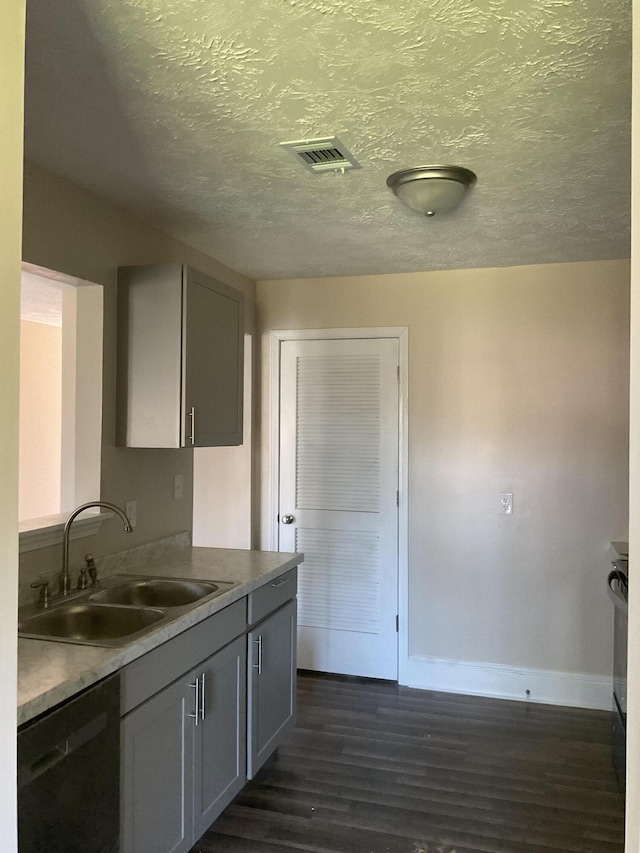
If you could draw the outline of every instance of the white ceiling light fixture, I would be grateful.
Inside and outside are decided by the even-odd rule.
[[[406,206],[429,217],[448,212],[458,205],[467,191],[477,180],[476,174],[462,166],[425,166],[401,170],[393,173],[387,179],[386,184]]]

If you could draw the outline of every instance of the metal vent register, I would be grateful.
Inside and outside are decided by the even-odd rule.
[[[291,152],[311,172],[337,171],[344,171],[350,169],[360,169],[360,165],[344,145],[336,137],[329,138],[305,140],[281,143],[281,147]]]

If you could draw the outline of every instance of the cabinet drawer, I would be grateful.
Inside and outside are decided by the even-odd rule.
[[[294,568],[284,574],[276,578],[249,594],[248,599],[248,621],[250,625],[254,625],[266,616],[277,609],[289,600],[295,598],[297,590],[297,569]]]
[[[121,715],[124,715],[158,692],[209,656],[245,632],[247,624],[245,597],[211,616],[207,619],[168,641],[125,667],[121,673]]]

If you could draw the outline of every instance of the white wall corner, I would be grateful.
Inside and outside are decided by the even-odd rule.
[[[422,689],[472,695],[601,710],[610,710],[612,698],[612,678],[604,676],[510,667],[505,665],[486,663],[464,662],[413,655],[408,657],[401,668],[401,683],[406,686]]]

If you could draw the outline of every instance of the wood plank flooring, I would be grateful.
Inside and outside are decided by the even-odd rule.
[[[414,690],[390,683],[301,674],[298,683],[298,722],[295,732],[193,849],[195,853],[296,853],[528,853],[623,853],[624,806],[611,761],[609,714],[601,712]]]

